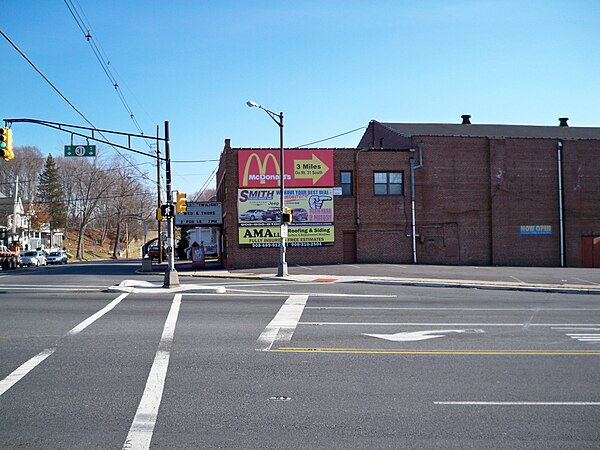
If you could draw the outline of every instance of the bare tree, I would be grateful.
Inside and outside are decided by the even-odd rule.
[[[70,201],[74,207],[74,214],[78,223],[78,231],[76,257],[81,259],[83,255],[83,240],[86,229],[94,218],[94,214],[102,203],[110,193],[112,185],[111,177],[107,175],[107,164],[96,158],[91,163],[88,159],[82,158],[77,158],[70,164],[72,171],[70,174],[70,178],[72,189],[72,197]]]

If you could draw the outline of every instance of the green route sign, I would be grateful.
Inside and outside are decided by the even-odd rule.
[[[87,157],[92,156],[92,157],[96,156],[96,145],[64,145],[64,156],[67,157],[75,156],[76,157]]]

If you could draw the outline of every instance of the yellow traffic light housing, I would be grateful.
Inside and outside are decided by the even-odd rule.
[[[2,127],[0,130],[0,156],[6,160],[10,160],[14,158],[13,148],[12,143],[12,130],[7,127]]]
[[[177,192],[176,208],[176,212],[178,213],[182,213],[187,211],[187,202],[186,193],[182,192]]]
[[[156,218],[158,221],[162,221],[164,217],[163,217],[161,208],[160,207],[156,209]]]

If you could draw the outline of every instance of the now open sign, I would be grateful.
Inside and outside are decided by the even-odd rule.
[[[552,225],[546,224],[532,224],[530,225],[520,225],[520,235],[552,235]]]

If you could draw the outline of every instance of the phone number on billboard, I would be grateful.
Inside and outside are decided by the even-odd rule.
[[[317,242],[286,242],[286,247],[318,247],[330,245],[333,245],[333,242],[329,243]],[[246,246],[254,248],[273,248],[280,247],[280,243],[256,243],[249,245],[239,245],[243,247]]]

